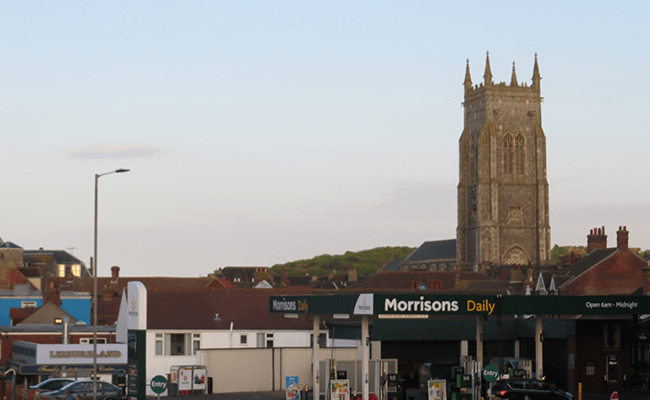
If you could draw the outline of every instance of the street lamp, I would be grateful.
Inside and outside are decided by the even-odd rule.
[[[101,174],[95,174],[95,187],[94,210],[94,244],[93,267],[93,279],[94,283],[93,302],[93,400],[97,400],[97,313],[98,291],[97,272],[98,268],[97,257],[98,209],[98,182],[100,177],[106,175],[114,173],[122,173],[129,172],[129,169],[119,169]]]

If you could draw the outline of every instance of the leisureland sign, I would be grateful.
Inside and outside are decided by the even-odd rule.
[[[526,314],[581,315],[595,315],[650,314],[650,296],[521,296],[471,295],[395,294],[379,294],[366,293],[360,294],[284,296],[270,296],[270,312],[277,313],[344,314],[367,315],[501,315]]]

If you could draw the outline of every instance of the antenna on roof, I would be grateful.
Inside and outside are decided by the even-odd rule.
[[[68,247],[67,249],[69,250],[71,254],[73,254],[73,250],[77,248],[75,247]]]

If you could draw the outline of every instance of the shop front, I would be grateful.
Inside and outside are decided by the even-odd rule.
[[[24,341],[15,341],[13,345],[13,359],[7,361],[7,370],[15,370],[15,384],[33,385],[46,379],[57,377],[79,379],[91,379],[95,358],[92,344],[41,344]],[[127,358],[127,344],[98,344],[96,353],[97,371],[100,380],[112,383],[118,384],[123,377],[126,370]]]

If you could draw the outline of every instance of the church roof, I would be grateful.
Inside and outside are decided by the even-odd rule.
[[[401,258],[397,258],[392,260],[386,265],[377,272],[391,271],[395,272],[396,271],[400,271],[399,263],[400,264],[405,259]]]
[[[15,244],[16,243],[10,242],[2,242],[0,238],[0,248],[13,248],[22,249],[22,247]]]
[[[405,259],[405,262],[414,261],[431,260],[456,259],[456,239],[450,239],[446,240],[430,241],[425,242],[421,245]]]

